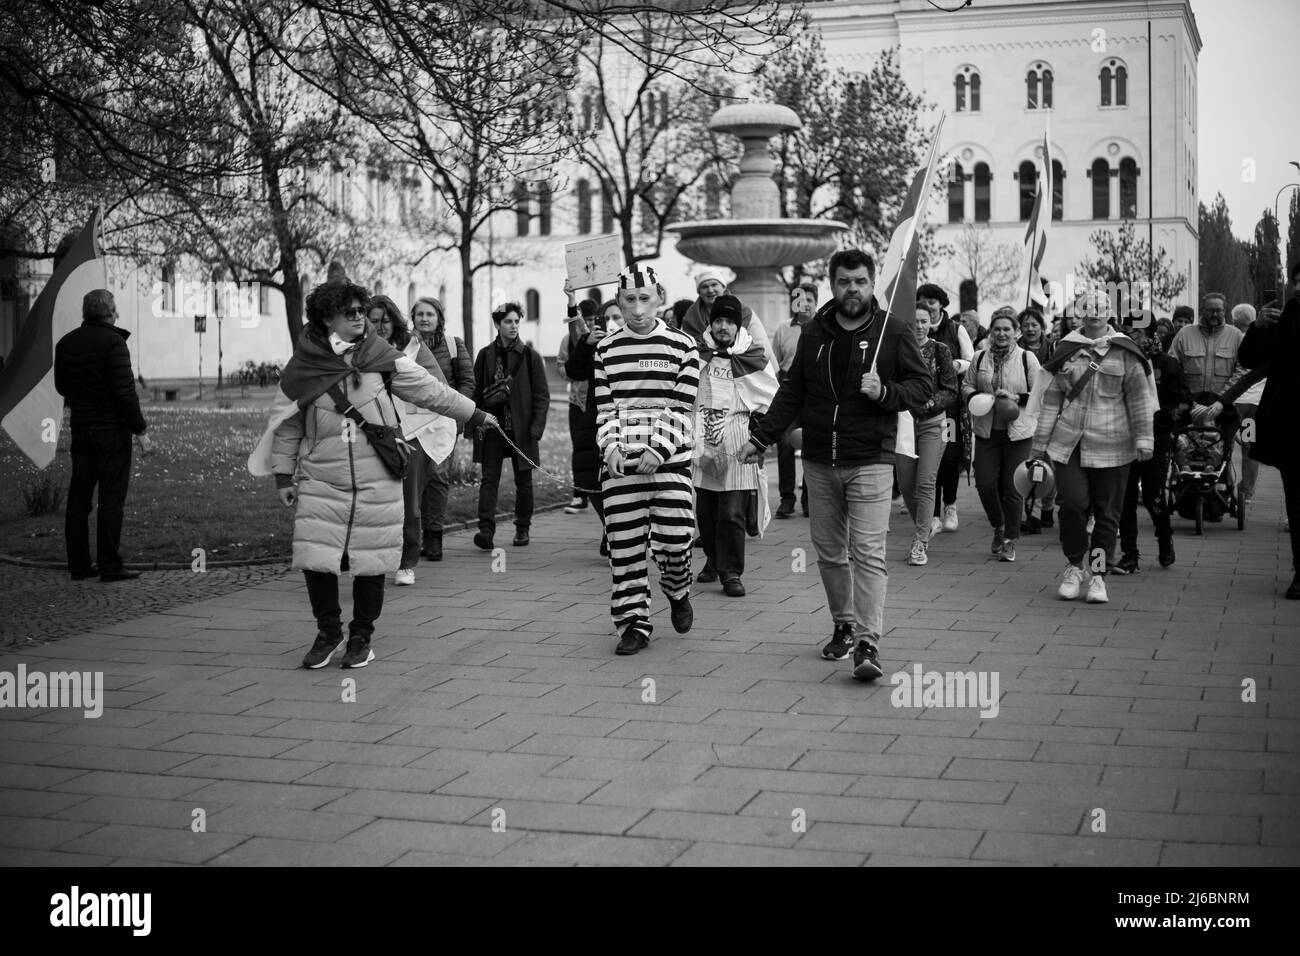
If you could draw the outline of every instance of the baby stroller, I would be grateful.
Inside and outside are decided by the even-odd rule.
[[[1219,429],[1212,425],[1188,425],[1174,431],[1172,435],[1173,446],[1166,492],[1169,511],[1194,522],[1196,535],[1203,534],[1204,521],[1226,514],[1236,518],[1238,530],[1243,530],[1245,525],[1245,509],[1239,500],[1231,462],[1230,449]]]

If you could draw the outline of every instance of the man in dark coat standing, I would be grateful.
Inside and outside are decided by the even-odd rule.
[[[524,311],[518,303],[507,303],[491,314],[498,333],[496,340],[480,351],[475,362],[475,404],[493,413],[498,419],[506,437],[522,451],[522,456],[495,430],[480,430],[475,434],[473,460],[483,465],[478,510],[479,531],[473,541],[482,550],[492,550],[499,483],[503,462],[507,457],[512,461],[516,488],[515,514],[516,532],[514,546],[527,546],[534,503],[530,460],[535,463],[540,457],[540,440],[544,432],[550,398],[545,366],[539,354],[520,340],[519,331]]]
[[[140,573],[126,570],[120,552],[124,507],[131,471],[132,435],[138,436],[142,453],[147,455],[146,422],[142,414],[126,341],[130,333],[116,326],[118,314],[112,294],[102,288],[87,293],[83,300],[83,324],[60,339],[55,348],[55,387],[70,408],[72,473],[66,509],[65,534],[68,568],[74,581],[97,575],[103,583],[137,579]],[[92,505],[98,485],[97,551],[98,567],[90,562],[88,518]]]
[[[1266,311],[1251,325],[1238,351],[1238,362],[1248,369],[1266,369],[1267,380],[1254,420],[1254,443],[1250,453],[1256,461],[1279,468],[1282,477],[1293,559],[1293,579],[1285,595],[1287,599],[1300,600],[1300,444],[1297,423],[1300,419],[1300,378],[1296,373],[1296,360],[1300,353],[1300,264],[1293,266],[1290,278],[1293,294],[1278,319]]]

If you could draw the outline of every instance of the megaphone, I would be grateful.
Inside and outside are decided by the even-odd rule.
[[[1045,458],[1031,458],[1019,465],[1013,475],[1013,484],[1021,497],[1041,499],[1052,493],[1055,488],[1055,477],[1051,463]]]

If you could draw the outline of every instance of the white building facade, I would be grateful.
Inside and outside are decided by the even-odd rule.
[[[1088,235],[1129,222],[1189,278],[1179,302],[1197,303],[1196,66],[1201,43],[1189,0],[1002,0],[944,14],[923,0],[828,0],[807,4],[833,67],[863,73],[886,48],[899,47],[902,72],[910,87],[948,114],[940,147],[950,173],[946,203],[934,201],[927,213],[942,243],[952,243],[967,223],[987,224],[996,240],[1022,248],[1031,202],[1033,166],[1048,126],[1057,175],[1052,226],[1042,275],[1061,284],[1091,251]],[[519,209],[495,216],[488,241],[526,264],[482,271],[475,277],[473,313],[475,349],[492,341],[491,307],[505,301],[519,301],[527,314],[522,336],[547,356],[554,356],[566,331],[564,246],[613,230],[594,175],[570,162],[565,190],[522,197]],[[161,273],[110,263],[110,285],[118,295],[121,324],[130,329],[137,367],[146,379],[195,378],[200,362],[210,382],[217,368],[217,311],[210,295],[204,302],[209,323],[202,339],[194,332],[195,284],[158,295]],[[290,352],[281,296],[270,292],[223,299],[222,366],[228,374],[246,361],[286,361]],[[395,266],[352,276],[407,309],[417,295],[435,295],[445,304],[450,332],[463,336],[459,265],[453,254],[430,254],[415,271]],[[437,202],[430,187],[411,174],[391,180],[335,172],[320,188],[351,193],[349,200],[375,223],[392,223],[394,242],[419,244],[402,226],[408,206]],[[668,287],[669,299],[695,297],[693,276],[705,268],[678,255],[669,236],[654,266]],[[956,310],[961,269],[946,260],[922,277],[946,287]],[[325,278],[322,271],[305,275],[304,289]],[[1002,302],[980,301],[985,316]],[[787,317],[762,316],[770,329]]]

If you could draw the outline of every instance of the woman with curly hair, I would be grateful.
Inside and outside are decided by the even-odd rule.
[[[398,570],[403,542],[403,486],[376,449],[370,431],[356,424],[350,415],[358,415],[367,424],[400,428],[394,397],[473,426],[494,426],[496,421],[367,328],[369,297],[365,289],[341,277],[318,286],[306,299],[307,322],[280,380],[281,402],[248,465],[253,474],[273,474],[280,500],[295,510],[292,568],[303,571],[318,634],[302,665],[308,668],[322,668],[343,643],[338,576],[347,570],[353,577],[353,610],[342,667],[363,667],[375,658],[370,641],[382,609],[385,573]]]

